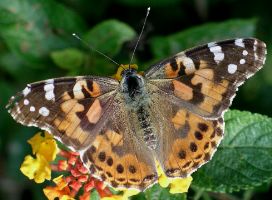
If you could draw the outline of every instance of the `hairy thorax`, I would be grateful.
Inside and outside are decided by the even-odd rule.
[[[140,127],[141,133],[140,135],[149,148],[155,149],[157,145],[157,139],[151,119],[150,112],[149,113],[150,107],[150,97],[145,86],[145,80],[141,75],[137,74],[136,70],[130,69],[123,71],[121,82],[121,89],[125,103],[129,111],[131,116],[134,115]]]

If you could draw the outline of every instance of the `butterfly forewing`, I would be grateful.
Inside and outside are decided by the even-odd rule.
[[[184,107],[203,117],[210,118],[217,118],[221,116],[223,112],[229,107],[238,87],[248,78],[251,76],[262,67],[265,61],[266,47],[264,43],[256,39],[251,38],[249,39],[241,39],[229,40],[218,42],[214,42],[198,47],[179,53],[173,57],[159,63],[145,73],[146,77],[150,79],[150,83],[157,85],[161,89],[176,96]],[[162,78],[165,82],[161,82]]]
[[[95,128],[95,124],[99,120],[109,107],[114,92],[118,85],[118,82],[113,79],[108,78],[90,77],[74,77],[70,78],[65,78],[51,79],[31,84],[28,85],[23,91],[12,97],[7,107],[14,119],[24,125],[31,126],[35,126],[48,131],[68,146],[76,150],[83,149],[87,144],[88,146],[91,139],[90,134]]]

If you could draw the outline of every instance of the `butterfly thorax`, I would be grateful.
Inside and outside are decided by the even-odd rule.
[[[154,134],[154,130],[151,119],[149,111],[150,109],[150,98],[145,86],[145,80],[143,76],[139,75],[135,69],[125,69],[122,73],[121,85],[121,89],[125,101],[127,109],[134,113],[139,124],[143,141],[146,143],[149,148],[154,149],[156,148],[157,140],[158,142],[156,135]]]

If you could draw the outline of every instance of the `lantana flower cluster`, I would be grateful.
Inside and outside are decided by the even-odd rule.
[[[57,172],[56,174],[61,174],[53,179],[53,186],[48,186],[43,189],[44,194],[49,200],[53,200],[57,198],[61,200],[70,200],[74,199],[85,200],[89,200],[92,191],[96,190],[102,200],[126,200],[130,196],[138,194],[140,191],[133,189],[127,189],[120,191],[113,192],[113,188],[110,189],[105,183],[93,177],[85,167],[81,161],[78,153],[76,152],[69,151],[59,148],[56,141],[51,134],[46,132],[42,133],[38,133],[28,140],[28,142],[31,146],[33,155],[27,155],[22,164],[20,169],[22,173],[30,179],[35,181],[37,183],[42,183],[46,180],[51,180],[52,171]],[[184,179],[171,179],[167,178],[158,163],[157,167],[159,178],[159,184],[163,187],[170,187],[170,193],[182,193],[187,192],[188,189],[192,180],[192,176]]]

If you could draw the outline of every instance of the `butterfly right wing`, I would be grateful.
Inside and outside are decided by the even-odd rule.
[[[151,105],[152,109],[150,109],[149,114],[151,117],[153,125],[156,130],[155,132],[158,137],[158,143],[154,153],[162,168],[166,175],[171,178],[180,177],[187,177],[195,171],[201,166],[210,160],[215,152],[223,137],[224,129],[224,123],[222,118],[214,119],[212,120],[203,118],[195,114],[191,111],[183,107],[181,107],[173,102],[169,94],[159,90],[154,86],[150,85],[154,92],[151,92]]]
[[[116,80],[109,78],[104,78],[89,76],[84,76],[80,77],[71,77],[52,79],[47,80],[30,84],[21,92],[11,98],[9,103],[7,106],[9,112],[16,121],[27,126],[35,126],[48,131],[63,143],[74,150],[80,150],[89,145],[93,135],[95,135],[94,129],[98,127],[97,124],[100,120],[101,117],[107,115],[115,93],[119,84]]]

